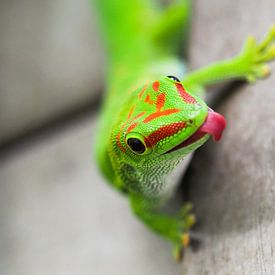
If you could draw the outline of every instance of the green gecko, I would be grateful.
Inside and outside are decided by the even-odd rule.
[[[170,174],[186,156],[201,146],[212,136],[216,141],[220,139],[226,124],[224,117],[208,107],[204,100],[205,90],[207,86],[230,80],[245,80],[251,83],[268,75],[270,70],[266,63],[275,59],[275,27],[272,27],[262,42],[257,43],[253,37],[248,38],[240,54],[230,59],[212,64],[196,71],[187,73],[186,64],[179,55],[182,36],[186,39],[190,20],[191,2],[186,0],[177,1],[164,8],[155,1],[141,0],[122,1],[116,0],[94,0],[106,45],[108,57],[106,94],[102,109],[100,122],[97,133],[96,156],[100,169],[110,183],[129,198],[132,210],[147,226],[173,243],[173,255],[179,260],[183,248],[188,245],[189,239],[188,232],[196,220],[190,212],[190,204],[184,204],[177,215],[169,215],[160,211],[160,206],[165,203],[175,188],[175,183],[169,181]]]

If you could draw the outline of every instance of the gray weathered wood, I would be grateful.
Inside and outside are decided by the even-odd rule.
[[[224,134],[223,140],[217,144],[210,142],[199,150],[193,160],[188,176],[188,181],[190,185],[190,196],[195,205],[195,212],[199,220],[198,226],[194,230],[201,238],[201,245],[197,252],[187,251],[183,265],[183,274],[275,274],[275,259],[274,255],[275,243],[275,98],[275,74],[267,80],[259,82],[252,86],[246,86],[226,99],[217,110],[227,117],[228,126]],[[275,20],[274,1],[270,0],[263,1],[245,0],[234,1],[204,0],[196,2],[194,16],[193,34],[191,55],[194,67],[198,67],[211,61],[227,57],[238,52],[246,35],[252,34],[258,37],[263,35]]]

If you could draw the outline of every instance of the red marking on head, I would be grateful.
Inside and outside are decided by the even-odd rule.
[[[168,115],[179,112],[181,110],[177,109],[169,109],[162,111],[158,111],[153,113],[145,118],[143,121],[145,123],[147,123],[159,117]]]
[[[130,119],[132,115],[135,108],[135,105],[133,105],[130,110],[128,115],[127,119]]]
[[[127,123],[127,121],[126,121],[121,125],[120,130],[122,130],[124,128]]]
[[[147,136],[145,141],[147,146],[147,147],[151,147],[158,143],[161,140],[167,137],[171,136],[175,134],[187,126],[185,122],[178,122],[167,125],[165,125],[161,127]]]
[[[140,99],[141,99],[148,86],[148,84],[144,85],[141,91],[138,96]]]
[[[120,130],[116,137],[116,143],[118,147],[119,147],[122,152],[126,152],[126,150],[123,146],[120,141],[121,133],[125,127],[128,123],[132,123],[128,128],[127,131],[127,133],[132,130],[137,126],[139,122],[133,123],[136,119],[140,118],[141,117],[145,114],[145,111],[141,112],[131,119],[130,118],[132,116],[135,106],[133,106],[130,110],[129,114],[128,115],[128,119],[121,125]],[[130,119],[130,121],[128,120]]]
[[[157,92],[159,89],[160,83],[157,81],[155,81],[152,85],[153,90]]]
[[[135,116],[132,120],[132,123],[134,121],[145,114],[145,111],[144,111],[140,113]]]
[[[157,109],[158,110],[162,109],[164,106],[166,100],[165,96],[166,96],[163,92],[161,95],[160,93],[157,97],[156,105]]]
[[[127,133],[133,130],[138,124],[139,123],[134,123],[130,125],[127,130]]]
[[[150,104],[151,105],[155,104],[153,100],[150,99],[150,95],[147,95],[144,101],[146,103]]]
[[[127,133],[134,129],[139,123],[140,122],[133,122],[137,119],[141,117],[145,114],[145,110],[144,112],[142,112],[138,114],[133,118],[129,121],[131,122],[127,121],[122,125],[122,126],[120,130],[122,131],[122,130],[126,125],[128,122],[131,123],[133,123],[128,127],[127,132]]]
[[[180,95],[186,103],[195,104],[196,102],[195,98],[194,98],[190,95],[188,94],[184,88],[181,83],[175,83],[175,84]]]
[[[120,131],[117,135],[116,140],[117,145],[120,149],[121,151],[125,153],[126,151],[124,147],[122,145],[120,141]]]

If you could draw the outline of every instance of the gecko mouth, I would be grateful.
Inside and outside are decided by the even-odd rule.
[[[171,153],[169,152],[175,151],[184,147],[186,147],[198,141],[206,135],[208,134],[212,136],[215,141],[219,141],[226,126],[226,121],[224,117],[220,114],[216,112],[209,108],[207,117],[205,121],[198,130],[187,139],[173,148],[167,152],[165,153]]]

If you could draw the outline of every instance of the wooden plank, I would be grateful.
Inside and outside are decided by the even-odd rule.
[[[195,156],[188,174],[188,183],[190,187],[190,196],[195,205],[195,212],[199,221],[194,231],[200,238],[201,244],[196,252],[189,250],[185,256],[185,261],[182,266],[182,274],[275,274],[275,260],[274,256],[275,242],[275,121],[275,74],[267,80],[260,82],[252,86],[246,86],[231,95],[219,106],[218,111],[224,114],[227,119],[228,125],[222,141],[217,144],[210,142],[199,150]],[[249,0],[229,1],[205,0],[196,2],[194,16],[193,34],[191,54],[194,68],[206,64],[211,61],[228,57],[238,52],[247,34],[252,34],[258,37],[263,35],[275,20],[274,1],[270,0],[263,1]],[[275,69],[274,63],[271,68]]]

